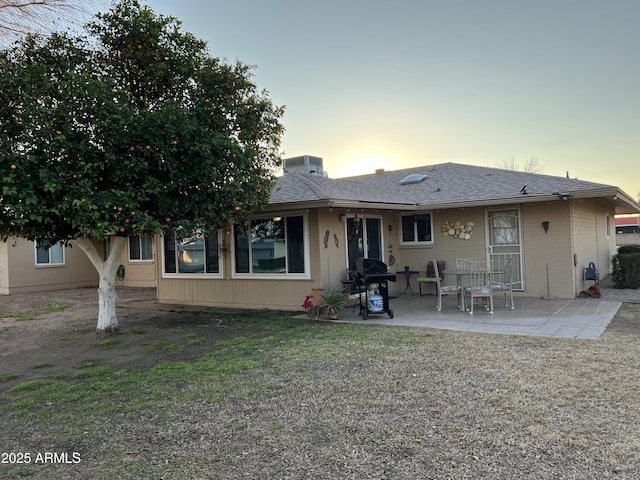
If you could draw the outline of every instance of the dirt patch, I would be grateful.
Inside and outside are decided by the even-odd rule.
[[[0,441],[8,451],[81,452],[80,464],[0,466],[2,478],[166,478],[374,478],[378,479],[455,478],[555,479],[559,478],[640,479],[638,456],[640,412],[637,377],[640,354],[640,306],[625,304],[600,340],[585,340],[482,334],[401,327],[326,325],[336,331],[302,335],[277,347],[251,352],[258,366],[235,374],[232,382],[214,376],[181,384],[181,396],[152,401],[153,407],[130,411],[122,406],[130,399],[118,397],[107,415],[90,415],[91,402],[78,408],[84,415],[70,426],[59,419],[34,420],[36,415],[12,415],[10,408],[3,411]],[[21,373],[22,378],[0,384],[0,392],[27,378],[73,374],[90,362],[112,367],[144,367],[166,360],[191,360],[215,348],[215,341],[252,333],[248,323],[234,321],[228,311],[198,307],[188,308],[156,304],[152,291],[121,290],[119,311],[122,333],[105,336],[95,334],[96,312],[95,290],[43,294],[39,303],[72,301],[70,308],[28,320],[0,319],[0,373]],[[0,311],[13,311],[35,305],[15,296],[0,304]],[[45,403],[35,409],[41,414],[76,411],[72,400],[62,408]]]
[[[217,341],[251,333],[246,325],[227,321],[212,308],[161,305],[156,300],[155,289],[143,289],[123,288],[118,290],[118,315],[120,330],[113,334],[96,334],[97,308],[97,290],[90,288],[34,294],[12,295],[0,298],[0,313],[30,311],[42,306],[57,304],[71,304],[61,311],[15,317],[0,317],[0,379],[15,378],[0,383],[0,391],[5,391],[17,383],[44,377],[53,378],[68,377],[83,368],[102,366],[116,369],[133,367],[146,368],[164,361],[192,361],[213,350]]]

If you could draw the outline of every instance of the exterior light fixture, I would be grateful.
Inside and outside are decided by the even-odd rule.
[[[548,233],[549,227],[549,221],[543,221],[542,224],[541,224],[545,232],[545,234]]]

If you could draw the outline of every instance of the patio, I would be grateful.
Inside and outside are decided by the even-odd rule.
[[[514,296],[516,308],[512,310],[504,307],[503,297],[494,297],[494,315],[478,308],[473,315],[459,310],[456,305],[455,297],[444,298],[442,311],[436,311],[437,295],[418,295],[402,294],[390,299],[390,307],[395,314],[392,320],[387,314],[370,314],[365,321],[359,315],[358,307],[341,309],[339,322],[350,323],[362,323],[444,329],[470,332],[586,339],[598,339],[620,308],[621,302],[590,298],[564,299],[546,299],[534,297]]]

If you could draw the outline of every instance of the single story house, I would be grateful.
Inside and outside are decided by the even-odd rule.
[[[35,292],[56,289],[91,287],[98,285],[99,278],[97,272],[84,252],[72,246],[66,248],[59,244],[47,249],[37,248],[34,242],[23,239],[9,238],[8,242],[0,242],[0,295]],[[157,269],[155,262],[156,254],[156,238],[149,236],[134,236],[129,239],[128,248],[123,252],[121,262],[123,266],[117,285],[135,287],[156,287],[157,281],[156,277]],[[109,242],[103,242],[101,246],[105,255],[108,251]]]
[[[248,227],[232,226],[213,234],[180,239],[169,235],[158,239],[157,283],[159,300],[164,303],[236,307],[298,310],[305,299],[315,289],[331,290],[340,287],[359,257],[375,258],[386,263],[393,272],[409,269],[425,272],[428,260],[445,260],[448,270],[455,267],[455,259],[470,257],[491,260],[499,267],[506,257],[514,259],[514,288],[521,295],[573,298],[585,288],[584,269],[593,261],[603,278],[610,272],[611,258],[616,252],[615,214],[639,214],[640,205],[618,187],[569,178],[452,163],[444,163],[393,171],[379,170],[372,174],[338,179],[291,172],[278,178],[268,208],[253,217]],[[390,283],[391,293],[404,291],[405,275],[399,275],[396,283]]]

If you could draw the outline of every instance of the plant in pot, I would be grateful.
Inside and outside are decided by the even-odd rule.
[[[345,292],[339,289],[338,289],[322,295],[322,301],[318,307],[326,308],[327,314],[327,319],[338,319],[338,314],[340,309],[348,305],[347,300],[347,296]]]

